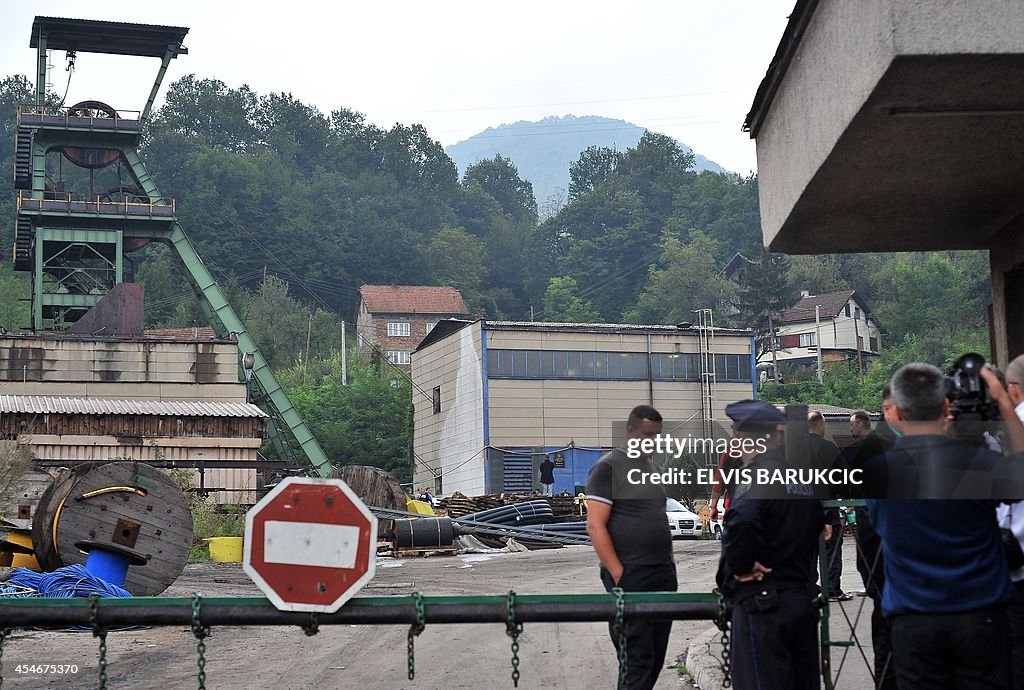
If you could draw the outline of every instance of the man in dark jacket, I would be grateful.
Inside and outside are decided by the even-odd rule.
[[[872,600],[873,606],[871,620],[875,686],[880,690],[895,690],[897,686],[891,646],[891,622],[883,615],[881,598],[884,584],[884,565],[881,540],[874,527],[866,507],[857,507],[855,511],[856,523],[857,567],[867,594]],[[884,417],[867,436],[859,438],[846,449],[845,458],[850,469],[863,469],[873,458],[882,456],[894,444],[896,437],[893,427],[891,386],[887,383],[882,393],[882,409]],[[851,484],[851,498],[864,499],[862,488]]]
[[[771,472],[788,469],[777,425],[785,421],[785,415],[769,404],[758,401],[743,401],[727,406],[726,413],[733,419],[736,439],[760,441],[762,446],[741,454],[742,469],[748,471],[754,481],[737,484],[724,524],[723,547],[717,578],[718,586],[731,605],[731,679],[736,690],[806,690],[820,687],[819,656],[817,630],[818,614],[813,605],[818,539],[824,524],[824,512],[811,487],[803,484],[765,484],[756,482],[758,470]]]
[[[825,510],[826,525],[829,524],[828,537],[825,542],[825,561],[828,565],[827,573],[823,573],[823,580],[827,575],[829,586],[828,590],[831,599],[838,601],[848,601],[854,597],[842,590],[841,583],[843,561],[842,554],[844,523],[840,512],[836,507]],[[821,412],[813,411],[808,414],[808,443],[810,456],[816,468],[831,470],[841,470],[844,466],[839,448],[835,443],[825,438],[825,421]],[[833,490],[828,498],[835,499],[844,497],[837,486],[829,486]]]
[[[549,454],[544,454],[543,459],[539,467],[540,479],[540,483],[542,487],[542,494],[545,496],[553,496],[554,477],[553,473],[556,465],[550,459]]]

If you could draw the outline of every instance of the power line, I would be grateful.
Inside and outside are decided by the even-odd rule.
[[[435,113],[468,112],[543,107],[613,103],[622,102],[634,102],[658,100],[666,100],[699,96],[719,95],[729,93],[728,91],[712,91],[710,92],[696,92],[680,94],[673,94],[658,96],[621,98],[617,99],[606,99],[579,101],[569,101],[557,102],[492,106],[484,106],[464,108],[437,109],[418,111],[424,113]]]
[[[316,301],[323,305],[326,311],[334,314],[340,318],[344,319],[335,309],[310,287],[276,255],[271,252],[240,224],[230,219],[231,224],[241,232],[270,258],[277,262],[286,273],[295,282]],[[413,381],[412,377],[392,362],[385,360],[390,367],[409,382],[411,387],[418,391],[427,399],[433,401],[433,396]],[[356,339],[361,339],[372,347],[372,343],[368,343],[356,330]],[[344,342],[341,347],[345,347]]]

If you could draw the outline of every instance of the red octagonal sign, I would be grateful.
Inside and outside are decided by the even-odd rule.
[[[377,520],[353,491],[342,480],[289,477],[282,481],[246,514],[243,569],[279,610],[333,613],[372,579],[375,571]]]

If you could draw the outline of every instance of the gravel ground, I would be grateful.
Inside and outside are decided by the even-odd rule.
[[[342,688],[512,688],[510,642],[501,624],[429,625],[416,642],[416,679],[409,682],[406,673],[406,626],[322,626],[318,635],[308,638],[299,627],[217,627],[207,641],[207,688],[287,690]],[[426,594],[500,594],[512,589],[520,593],[603,592],[592,548],[579,546],[522,553],[476,554],[407,559],[378,558],[376,577],[361,593],[370,597],[421,591]],[[604,623],[527,624],[520,640],[520,688],[612,688],[618,665]],[[3,688],[94,688],[98,685],[97,641],[90,633],[16,632],[3,648]],[[108,688],[159,689],[196,687],[196,644],[188,628],[153,628],[108,634]],[[196,590],[207,596],[257,596],[261,594],[237,564],[191,564],[164,596],[188,597]],[[706,592],[712,589],[720,544],[712,541],[675,541],[675,550],[681,591]],[[667,658],[672,662],[684,656],[690,641],[712,625],[704,621],[676,621]],[[76,664],[79,671],[65,674],[18,672],[18,665]],[[674,668],[663,670],[657,689],[690,687]]]
[[[416,642],[416,679],[406,680],[406,626],[322,626],[318,635],[309,638],[297,627],[217,627],[207,641],[207,688],[287,690],[350,688],[369,690],[380,688],[511,688],[510,642],[501,624],[429,625]],[[376,576],[361,593],[367,596],[405,595],[417,590],[427,594],[500,594],[512,589],[519,593],[602,592],[595,555],[589,546],[519,553],[475,554],[400,559],[378,558]],[[520,688],[613,688],[618,666],[604,623],[527,624],[520,639]],[[187,627],[111,632],[108,636],[108,688],[156,689],[196,688],[196,643]],[[16,632],[3,648],[2,688],[94,688],[98,686],[97,641],[90,633]],[[189,597],[195,590],[206,596],[261,596],[239,565],[206,563],[190,565],[164,596]],[[707,592],[712,590],[720,543],[708,541],[675,541],[675,552],[681,592]],[[867,659],[870,655],[870,600],[858,597],[833,608],[833,639],[850,639],[850,622],[854,622]],[[831,654],[837,689],[871,687],[865,659],[856,648],[835,648]],[[692,640],[708,632],[713,624],[705,621],[675,621],[668,651],[669,664],[675,665],[684,658]],[[852,545],[844,546],[844,588],[854,592],[859,586]],[[673,667],[664,669],[656,690],[693,688]],[[77,664],[77,673],[18,672],[18,665]],[[712,643],[707,688],[719,687],[715,680],[719,646]]]

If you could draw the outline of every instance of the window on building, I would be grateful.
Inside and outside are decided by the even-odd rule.
[[[387,335],[390,337],[410,336],[410,323],[406,322],[389,322],[387,325]]]
[[[864,348],[864,337],[862,336],[857,336],[857,344],[858,350],[863,350]]]
[[[799,335],[799,347],[813,347],[817,345],[816,337],[816,333],[803,333]]]
[[[441,390],[440,386],[434,387],[432,392],[433,410],[433,414],[439,414],[441,411]]]
[[[855,320],[859,320],[861,317],[861,312],[860,308],[856,308],[854,316]]]
[[[878,352],[879,348],[879,343],[877,337],[870,337],[869,340],[870,350],[873,352]]]
[[[393,364],[406,365],[411,364],[411,354],[407,351],[388,351],[387,354],[388,361]]]
[[[430,333],[436,325],[437,322],[428,322],[426,325],[426,333]]]
[[[489,378],[596,380],[646,380],[650,375],[656,380],[699,381],[701,370],[701,355],[694,353],[655,353],[650,357],[651,371],[648,366],[648,355],[643,353],[565,351],[516,350],[489,349],[487,365]],[[720,381],[750,381],[750,355],[715,355],[716,378]]]
[[[845,314],[846,318],[851,316],[851,308],[849,303],[848,302],[845,306]]]

